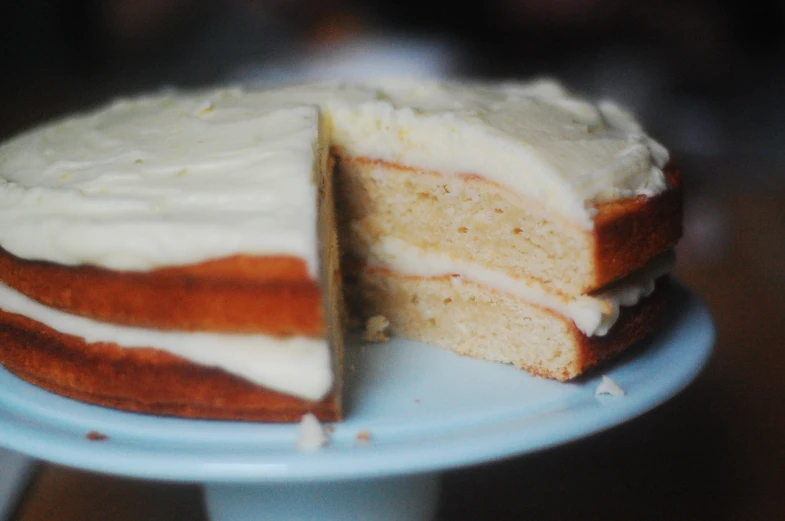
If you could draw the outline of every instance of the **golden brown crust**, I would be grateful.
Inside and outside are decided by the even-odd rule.
[[[114,271],[92,266],[65,266],[49,262],[23,260],[0,248],[0,281],[47,306],[102,321],[145,328],[287,335],[323,336],[325,328],[322,296],[318,284],[308,276],[305,262],[300,258],[282,256],[272,257],[235,256],[187,266],[163,268],[147,272]]]
[[[674,165],[670,164],[664,169],[668,186],[666,191],[651,197],[640,196],[636,198],[604,203],[597,207],[598,212],[595,218],[594,248],[595,252],[596,279],[595,286],[586,291],[593,291],[638,269],[644,267],[646,263],[658,255],[674,247],[682,234],[683,197],[680,171]]]
[[[567,371],[551,374],[530,369],[528,370],[534,374],[563,381],[569,380],[581,375],[603,362],[612,358],[636,343],[650,336],[658,327],[661,323],[666,311],[669,285],[669,276],[659,278],[654,292],[634,306],[621,308],[619,317],[609,332],[603,336],[587,336],[583,333],[573,324],[571,326],[578,352],[575,371]]]
[[[34,384],[61,395],[94,404],[133,412],[194,418],[280,422],[296,422],[308,411],[324,421],[340,420],[339,404],[333,392],[319,402],[311,402],[260,387],[218,369],[196,365],[176,356],[152,348],[123,348],[114,344],[85,342],[82,338],[60,333],[29,318],[0,310],[0,361],[9,371]]]

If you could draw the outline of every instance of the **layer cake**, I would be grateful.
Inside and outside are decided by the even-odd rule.
[[[4,225],[0,232],[0,290],[2,363],[14,373],[48,389],[88,402],[142,412],[212,418],[294,421],[310,410],[324,419],[340,419],[342,341],[340,279],[327,135],[318,108],[312,105],[286,106],[266,95],[252,96],[236,88],[197,94],[167,94],[117,102],[89,115],[70,118],[32,131],[5,144],[0,152],[0,211]]]
[[[388,79],[383,82],[316,84],[269,91],[226,89],[201,93],[169,93],[121,101],[90,114],[57,122],[14,138],[0,148],[0,281],[0,360],[9,370],[43,387],[89,402],[143,412],[213,418],[294,421],[309,411],[324,419],[339,419],[342,370],[340,242],[346,292],[352,312],[361,317],[385,315],[394,333],[480,358],[515,364],[535,374],[563,380],[573,378],[652,332],[663,312],[673,246],[681,234],[680,178],[665,149],[645,134],[631,115],[610,103],[593,104],[575,97],[553,82],[478,84]]]
[[[339,157],[336,176],[341,238],[349,296],[362,316],[385,315],[394,333],[455,350],[474,357],[515,364],[535,374],[562,380],[573,378],[653,332],[663,311],[666,280],[660,280],[674,266],[672,249],[681,234],[681,187],[679,171],[670,163],[668,151],[643,132],[633,116],[609,101],[596,104],[574,97],[553,81],[473,86],[405,81],[378,83],[381,101],[359,107],[343,105],[333,111],[333,143]]]

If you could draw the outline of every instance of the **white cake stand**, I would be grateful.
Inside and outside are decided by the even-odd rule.
[[[595,373],[572,383],[564,384],[533,377],[510,366],[474,360],[422,344],[398,340],[379,345],[350,345],[347,366],[348,415],[344,423],[335,424],[328,448],[306,453],[295,449],[296,426],[187,420],[130,414],[84,404],[50,394],[0,370],[0,445],[49,461],[94,471],[161,480],[205,483],[208,512],[213,521],[288,520],[427,520],[433,517],[438,502],[439,472],[443,470],[525,454],[601,431],[639,415],[670,398],[695,378],[708,359],[715,336],[707,307],[686,290],[676,286],[670,298],[671,311],[663,331],[603,370],[627,391],[624,397],[594,396],[601,374]],[[108,436],[101,442],[87,438],[91,430]],[[357,438],[363,430],[371,436],[367,442]]]

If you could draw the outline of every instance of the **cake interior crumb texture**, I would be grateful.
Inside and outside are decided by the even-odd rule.
[[[364,258],[370,255],[369,247],[384,237],[396,238],[427,251],[439,251],[456,258],[491,266],[514,277],[522,277],[541,284],[546,281],[555,291],[580,293],[596,284],[592,276],[591,247],[592,234],[548,211],[535,201],[527,200],[501,187],[474,177],[445,177],[435,172],[404,168],[383,162],[347,157],[341,160],[338,174],[339,194],[345,231],[345,250]]]
[[[365,312],[389,316],[392,333],[453,350],[460,354],[486,360],[512,364],[535,375],[564,381],[574,378],[645,337],[655,329],[665,309],[667,281],[662,279],[654,293],[633,308],[625,308],[610,333],[601,337],[588,337],[580,332],[574,324],[555,313],[507,294],[487,289],[477,284],[448,276],[427,278],[402,276],[385,270],[366,266],[360,275],[358,285]]]

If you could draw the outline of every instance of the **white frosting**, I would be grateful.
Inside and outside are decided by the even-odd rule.
[[[84,338],[89,343],[107,342],[117,344],[127,348],[151,347],[165,351],[204,366],[217,367],[267,388],[307,399],[316,400],[322,398],[332,388],[333,378],[329,346],[326,340],[296,336],[281,338],[258,334],[243,335],[194,332],[168,332],[113,325],[65,313],[45,306],[0,283],[0,308],[8,312],[24,315],[62,333]]]
[[[311,413],[306,413],[302,418],[298,426],[296,444],[296,449],[304,451],[311,451],[316,450],[326,445],[328,441],[327,435],[323,427],[317,418]]]
[[[57,122],[19,136],[0,147],[0,246],[21,257],[71,265],[92,264],[113,269],[146,270],[161,266],[186,264],[237,254],[291,254],[305,259],[313,276],[317,273],[316,188],[311,182],[319,136],[319,112],[330,125],[333,143],[353,153],[451,174],[476,174],[540,201],[591,229],[594,202],[618,197],[657,193],[666,187],[661,169],[669,157],[665,149],[645,135],[630,114],[609,103],[593,104],[574,97],[552,82],[492,85],[411,80],[389,80],[354,84],[327,83],[256,92],[228,89],[196,94],[172,93],[117,102],[98,112]]]
[[[333,127],[333,141],[354,155],[362,155],[433,170],[446,174],[476,174],[524,195],[534,197],[587,228],[593,227],[594,203],[616,198],[660,193],[666,187],[662,168],[668,160],[667,150],[643,133],[630,114],[609,103],[598,106],[572,96],[554,82],[494,85],[449,83],[415,80],[388,80],[367,85],[377,90],[377,101],[343,103],[338,95],[327,104]]]
[[[546,291],[543,287],[532,284],[525,280],[512,277],[497,270],[490,269],[482,265],[453,258],[442,252],[429,252],[396,238],[384,237],[370,246],[371,263],[407,275],[426,277],[436,277],[450,275],[453,283],[458,285],[466,281],[483,285],[496,291],[510,294],[531,303],[551,310],[572,320],[578,329],[588,336],[604,336],[617,320],[622,306],[633,306],[654,290],[656,279],[671,270],[675,260],[672,253],[655,260],[644,269],[616,283],[601,294],[570,297]]]
[[[318,108],[306,105],[290,107],[262,97],[251,97],[230,88],[201,95],[167,95],[117,102],[100,112],[65,120],[22,135],[0,147],[0,246],[22,258],[49,260],[67,265],[90,264],[121,270],[147,270],[158,266],[186,264],[238,254],[289,254],[305,259],[312,277],[318,273],[317,224],[317,188],[312,180],[318,142]]]
[[[597,396],[605,394],[613,396],[618,397],[624,396],[626,394],[623,388],[617,384],[614,380],[607,376],[603,375],[600,382],[597,387],[595,391],[595,396]]]

